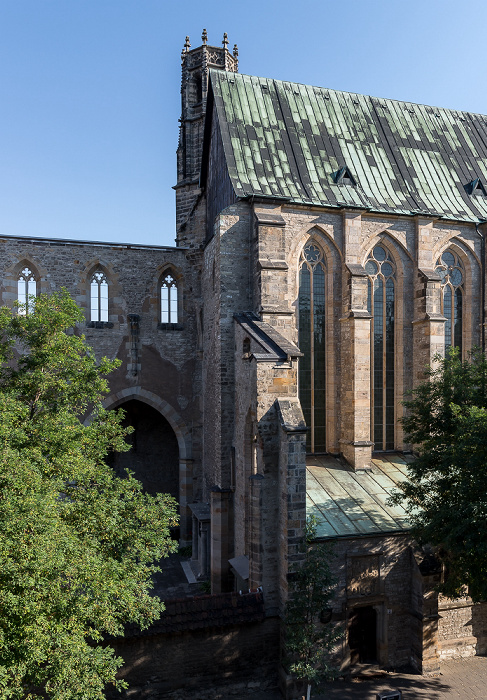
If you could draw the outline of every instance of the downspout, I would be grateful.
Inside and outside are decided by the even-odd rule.
[[[485,262],[485,236],[479,229],[479,224],[475,222],[475,229],[481,240],[481,275],[482,279],[481,288],[481,303],[482,307],[481,316],[481,345],[483,353],[485,353],[485,301],[486,295]],[[483,220],[481,223],[485,223]]]

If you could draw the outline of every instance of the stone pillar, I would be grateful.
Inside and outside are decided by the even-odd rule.
[[[342,454],[349,464],[356,469],[367,468],[370,464],[373,444],[370,439],[371,416],[370,412],[371,390],[371,374],[370,361],[371,357],[370,336],[371,315],[367,309],[368,277],[363,267],[357,264],[347,264],[348,280],[348,287],[345,291],[345,313],[341,320],[341,364],[342,368],[341,391],[341,431],[340,446]]]
[[[249,477],[250,485],[250,545],[249,568],[249,588],[254,589],[262,585],[262,579],[263,575],[262,566],[262,554],[263,550],[262,535],[262,520],[261,518],[263,481],[265,477],[261,474],[255,474]]]
[[[193,459],[179,459],[179,488],[180,522],[180,543],[184,546],[190,544],[192,527],[192,515],[188,506],[193,500]]]
[[[218,487],[214,487],[211,492],[211,501],[210,505],[211,513],[211,593],[218,593],[233,591],[233,579],[230,569],[229,559],[233,557],[233,493],[231,489],[222,489]]]
[[[415,300],[413,327],[413,350],[414,356],[413,365],[414,369],[413,388],[425,380],[425,367],[434,365],[434,356],[438,353],[444,354],[444,327],[446,319],[441,313],[441,278],[435,270],[435,261],[433,257],[433,220],[417,216],[416,221],[416,251],[417,273],[415,284]]]
[[[413,364],[413,388],[425,380],[425,367],[435,365],[435,354],[444,354],[444,336],[446,319],[441,313],[441,279],[438,273],[433,269],[418,269],[415,287],[415,304],[413,326],[413,351],[414,355]]]

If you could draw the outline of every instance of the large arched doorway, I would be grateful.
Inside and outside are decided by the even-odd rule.
[[[179,502],[179,454],[178,443],[175,433],[167,420],[155,409],[146,403],[135,399],[131,399],[119,405],[125,412],[123,426],[133,426],[134,432],[126,438],[131,447],[128,452],[113,454],[110,461],[116,472],[122,476],[127,468],[135,473],[135,477],[142,483],[145,490],[150,494],[163,493],[169,493]]]

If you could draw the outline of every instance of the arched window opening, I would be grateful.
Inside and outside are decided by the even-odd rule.
[[[369,277],[368,286],[368,309],[372,316],[371,342],[371,392],[372,396],[371,417],[371,433],[376,451],[393,450],[395,446],[395,402],[394,379],[395,347],[395,287],[396,267],[392,257],[384,247],[379,245],[374,247],[366,262],[365,269]]]
[[[310,430],[307,435],[307,451],[313,453],[326,452],[326,363],[325,340],[325,264],[323,252],[315,242],[309,242],[304,248],[300,258],[299,277],[298,321],[299,347],[304,354],[299,363],[299,396],[305,419]]]
[[[178,292],[177,283],[171,272],[169,272],[162,278],[160,290],[161,316],[161,323],[178,323]]]
[[[96,322],[108,322],[108,283],[104,272],[100,268],[92,275],[90,283],[91,311],[91,321]]]
[[[456,347],[462,355],[463,321],[463,299],[465,274],[463,265],[460,257],[450,250],[446,250],[437,261],[436,268],[441,278],[441,311],[446,318],[445,329],[445,355],[450,347]]]
[[[37,296],[37,282],[35,274],[27,265],[19,274],[17,283],[18,287],[18,301],[21,306],[18,310],[19,315],[25,315],[32,312],[34,308],[33,297]]]

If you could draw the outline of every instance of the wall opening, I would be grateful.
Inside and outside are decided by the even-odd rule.
[[[118,406],[125,411],[124,426],[134,426],[134,431],[126,440],[131,446],[131,450],[124,453],[116,453],[111,456],[110,463],[118,475],[122,475],[126,469],[132,470],[138,480],[142,482],[144,488],[149,494],[168,493],[179,502],[179,452],[177,438],[168,421],[154,408],[142,401],[131,399]]]
[[[348,640],[350,651],[350,659],[352,665],[360,663],[377,663],[378,659],[377,646],[377,613],[373,606],[357,607],[351,613],[349,618],[348,635]]]

